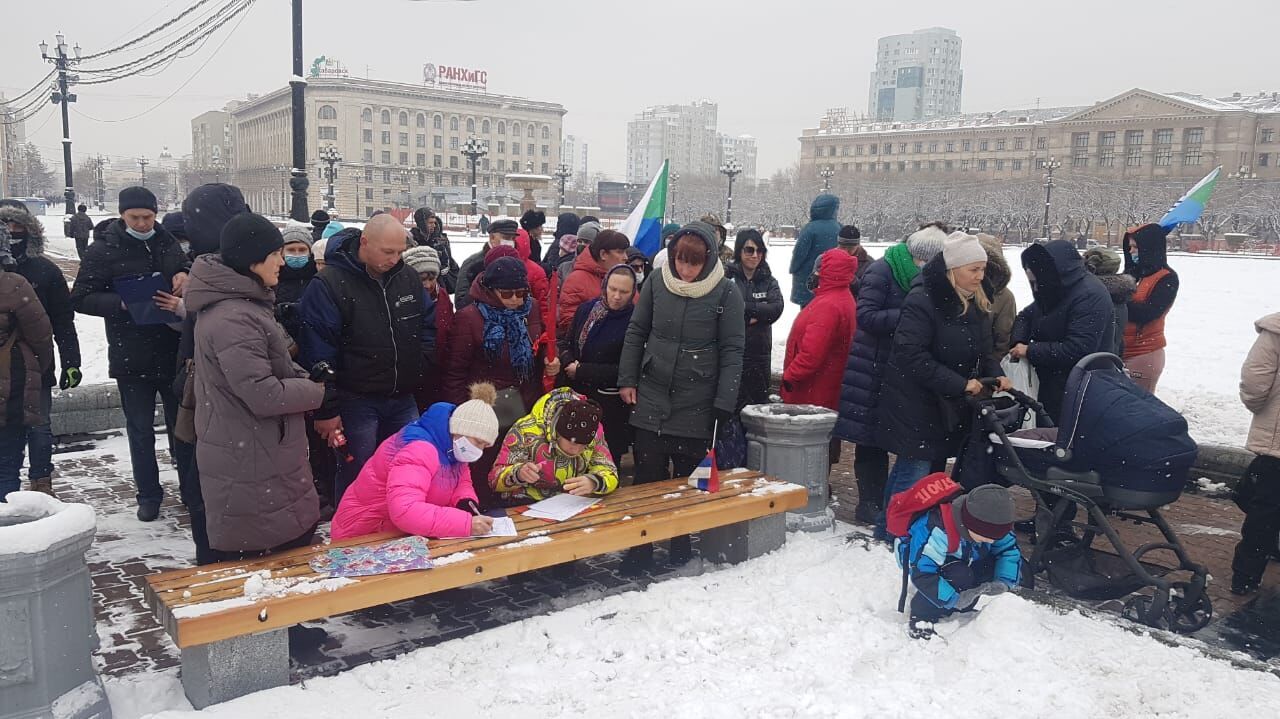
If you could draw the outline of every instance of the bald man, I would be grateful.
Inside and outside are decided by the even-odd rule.
[[[303,323],[300,359],[304,368],[310,368],[327,361],[334,371],[324,405],[315,415],[315,430],[332,447],[344,446],[351,461],[340,461],[333,495],[335,507],[362,467],[383,440],[419,416],[413,393],[432,369],[427,361],[435,355],[435,298],[427,298],[416,272],[402,263],[401,254],[406,250],[404,227],[393,216],[386,214],[372,218],[363,229],[346,228],[329,239],[329,260],[304,292],[299,308]]]

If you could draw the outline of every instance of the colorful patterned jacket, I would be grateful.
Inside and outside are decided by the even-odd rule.
[[[560,409],[568,402],[585,398],[567,387],[560,387],[543,396],[535,403],[531,412],[513,425],[503,440],[500,451],[488,478],[490,486],[506,500],[521,500],[538,501],[562,492],[564,483],[571,478],[584,475],[592,479],[595,485],[594,496],[612,493],[618,487],[618,471],[605,443],[602,429],[598,426],[594,438],[578,456],[570,457],[559,450],[554,429]],[[521,485],[516,478],[520,465],[531,463],[539,467],[541,476],[538,482],[532,485]]]

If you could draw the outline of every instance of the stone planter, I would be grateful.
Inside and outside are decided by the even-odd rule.
[[[0,503],[0,719],[56,717],[60,719],[109,718],[112,714],[101,684],[90,658],[97,641],[93,617],[90,577],[84,554],[95,537],[95,515],[88,505],[63,503],[39,493],[17,491],[8,495],[8,503]]]
[[[820,531],[831,527],[832,519],[827,510],[828,501],[829,449],[830,434],[836,420],[836,412],[814,405],[770,404],[746,406],[740,414],[747,441],[747,468],[807,487],[810,501],[802,511],[786,514],[788,530]]]

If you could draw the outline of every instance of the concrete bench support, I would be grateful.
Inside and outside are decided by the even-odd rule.
[[[782,547],[786,538],[786,522],[785,515],[780,513],[730,525],[704,530],[700,534],[699,548],[703,557],[711,562],[737,564],[773,551]]]
[[[287,629],[278,629],[264,633],[235,637],[212,643],[182,649],[182,682],[186,696],[197,710],[259,691],[289,684],[289,646]]]

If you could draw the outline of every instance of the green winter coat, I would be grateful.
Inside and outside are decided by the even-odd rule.
[[[714,409],[734,412],[741,378],[745,337],[744,301],[733,281],[724,277],[702,297],[687,298],[669,291],[661,273],[667,271],[665,267],[644,284],[626,334],[619,366],[618,387],[638,387],[638,399],[630,421],[634,427],[677,437],[708,440],[712,437]],[[697,280],[706,279],[718,265],[718,237],[711,226],[696,221],[684,229],[707,242],[709,258]],[[674,269],[674,258],[668,258],[668,266]]]

